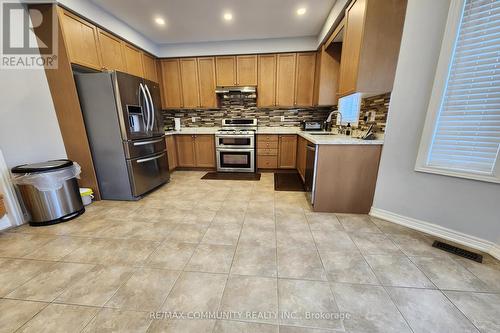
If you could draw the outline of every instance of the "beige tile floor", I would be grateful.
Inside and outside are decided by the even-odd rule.
[[[432,237],[365,215],[312,213],[302,192],[274,192],[272,174],[263,174],[260,182],[202,181],[200,172],[175,172],[170,183],[138,202],[100,202],[92,204],[83,216],[70,222],[43,228],[24,226],[0,234],[0,332],[240,332],[323,333],[335,331],[366,332],[500,332],[500,263],[489,256],[480,264],[451,255],[431,247]],[[217,313],[220,317],[200,319],[196,315],[204,311]]]

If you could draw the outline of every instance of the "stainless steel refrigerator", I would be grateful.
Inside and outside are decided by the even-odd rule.
[[[75,79],[98,182],[101,195],[103,199],[117,200],[137,200],[144,194],[169,181],[169,171],[160,105],[160,89],[157,83],[124,73],[115,71],[98,73],[75,73]]]

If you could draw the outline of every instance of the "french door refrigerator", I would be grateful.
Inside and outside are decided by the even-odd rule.
[[[102,198],[112,200],[138,200],[144,194],[169,181],[169,171],[160,105],[160,91],[157,83],[124,73],[114,71],[97,73],[75,73],[75,78],[77,89],[100,191]]]

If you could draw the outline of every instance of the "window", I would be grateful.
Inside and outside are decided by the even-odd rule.
[[[451,1],[451,5],[427,116],[416,166],[417,171],[427,172],[500,183],[500,159],[499,155],[500,145],[500,0],[458,0]]]
[[[361,101],[361,93],[356,93],[340,98],[338,103],[339,111],[342,116],[342,125],[346,125],[349,123],[354,126],[358,125],[360,111]],[[337,125],[339,125],[340,117],[337,117]]]

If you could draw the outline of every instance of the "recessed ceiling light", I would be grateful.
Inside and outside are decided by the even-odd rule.
[[[163,26],[165,25],[165,21],[164,19],[160,17],[156,17],[154,20],[156,24],[161,25],[159,26]]]
[[[307,9],[303,7],[298,9],[297,8],[296,14],[300,16],[305,14],[307,10],[305,10]]]
[[[229,21],[230,21],[234,18],[233,17],[232,13],[228,12],[225,12],[223,16],[224,20]]]

